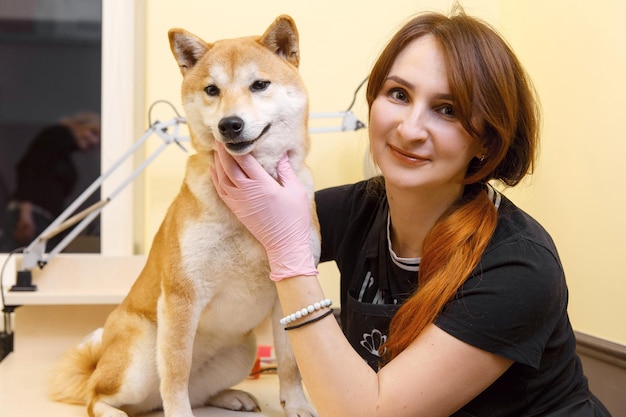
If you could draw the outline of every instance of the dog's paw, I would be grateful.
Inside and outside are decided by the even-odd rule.
[[[128,417],[127,413],[123,411],[105,403],[100,401],[94,403],[91,414],[96,417]]]
[[[244,391],[232,389],[226,389],[217,394],[208,401],[207,405],[237,411],[260,411],[260,408],[255,397]]]
[[[289,404],[285,403],[283,404],[284,410],[286,417],[317,417],[317,414],[315,410],[307,401],[299,403],[293,403],[293,402]]]

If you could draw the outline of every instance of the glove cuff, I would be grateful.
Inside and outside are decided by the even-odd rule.
[[[319,272],[318,272],[312,255],[309,250],[307,255],[301,255],[297,257],[290,257],[289,259],[285,259],[273,261],[270,260],[270,277],[272,281],[279,281],[283,279],[299,276],[317,276]]]

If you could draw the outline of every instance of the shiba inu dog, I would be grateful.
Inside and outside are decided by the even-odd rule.
[[[251,153],[272,176],[276,177],[276,164],[286,153],[299,178],[308,189],[313,206],[312,176],[304,164],[308,148],[308,98],[297,68],[299,64],[298,32],[292,18],[280,15],[262,36],[222,40],[210,44],[181,28],[169,31],[170,46],[183,75],[182,97],[195,154],[189,158],[184,181],[155,237],[144,268],[124,300],[109,316],[102,330],[96,331],[62,360],[54,375],[52,397],[59,401],[85,403],[91,417],[119,417],[138,414],[163,407],[165,416],[192,417],[192,408],[205,405],[252,411],[259,408],[256,400],[245,392],[229,389],[248,375],[255,361],[256,343],[253,330],[271,313],[280,385],[280,400],[288,417],[305,417],[317,415],[306,400],[297,367],[285,333],[278,323],[282,315],[264,250],[221,200],[210,178],[216,141],[222,142],[232,154]],[[314,217],[311,241],[315,256],[319,256],[319,236]]]

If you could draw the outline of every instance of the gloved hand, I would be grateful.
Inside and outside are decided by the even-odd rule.
[[[264,247],[268,256],[270,267],[270,278],[275,281],[301,275],[318,275],[310,245],[310,204],[306,190],[299,181],[292,168],[286,155],[280,160],[277,166],[278,181],[271,177],[250,154],[234,157],[229,154],[220,143],[216,144],[215,169],[211,171],[211,177],[219,195],[238,218]]]

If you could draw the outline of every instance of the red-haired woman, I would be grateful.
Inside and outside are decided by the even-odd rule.
[[[371,151],[382,177],[315,193],[322,238],[321,262],[335,260],[341,273],[341,326],[327,316],[329,302],[323,302],[309,314],[291,314],[284,320],[307,388],[321,416],[563,416],[610,416],[607,410],[590,392],[575,349],[575,339],[567,314],[568,293],[563,269],[553,241],[543,227],[488,184],[491,180],[514,186],[534,167],[538,136],[538,114],[533,89],[520,63],[502,38],[486,24],[459,11],[450,17],[432,13],[415,16],[393,37],[371,71],[367,92]],[[309,248],[309,211],[305,192],[294,179],[288,163],[278,164],[282,185],[267,175],[250,156],[233,158],[219,146],[214,181],[225,201],[266,248],[284,313],[300,312],[324,298]],[[266,193],[253,192],[261,187]]]

